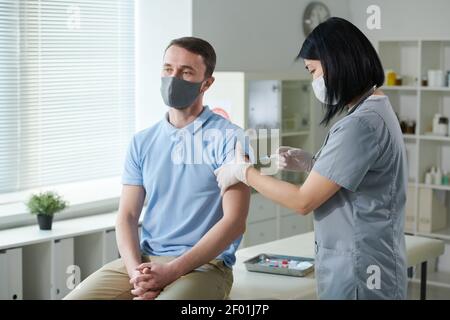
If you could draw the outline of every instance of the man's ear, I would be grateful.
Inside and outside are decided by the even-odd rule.
[[[215,78],[211,76],[211,77],[208,78],[204,84],[202,89],[202,93],[206,92],[211,86],[214,83],[215,79]]]

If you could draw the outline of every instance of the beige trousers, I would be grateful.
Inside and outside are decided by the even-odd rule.
[[[219,300],[227,298],[232,286],[233,280],[232,270],[224,265],[223,260],[214,260],[206,264],[183,276],[165,288],[156,299],[165,300]],[[107,264],[92,274],[83,281],[64,298],[64,300],[98,300],[102,299],[111,300],[117,299],[122,300],[127,300],[135,298],[131,293],[133,287],[129,282],[130,279],[125,266],[121,258]],[[163,263],[173,260],[176,257],[148,256],[143,256],[141,261],[146,262],[153,261]]]

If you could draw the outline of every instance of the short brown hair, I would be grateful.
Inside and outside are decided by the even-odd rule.
[[[214,49],[211,44],[204,40],[199,38],[193,37],[183,37],[181,38],[175,39],[170,42],[165,51],[172,46],[177,46],[183,48],[192,53],[197,54],[201,56],[206,67],[205,76],[212,76],[215,68],[216,62],[216,54]]]

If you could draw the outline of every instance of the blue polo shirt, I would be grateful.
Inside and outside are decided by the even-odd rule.
[[[142,223],[141,248],[143,254],[161,256],[179,256],[190,249],[223,217],[222,200],[214,171],[224,163],[233,159],[235,146],[237,139],[245,142],[243,130],[221,116],[213,113],[206,105],[202,112],[194,121],[183,128],[179,129],[171,125],[167,117],[151,127],[134,135],[127,152],[122,180],[124,185],[139,185],[145,188],[148,203]],[[217,257],[230,267],[235,263],[235,252],[242,238],[242,235]]]

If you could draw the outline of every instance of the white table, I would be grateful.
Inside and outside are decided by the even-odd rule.
[[[234,283],[229,298],[235,300],[246,299],[250,300],[277,299],[289,300],[290,299],[317,299],[315,276],[313,272],[304,277],[294,277],[279,275],[251,272],[247,271],[243,262],[261,253],[309,257],[314,258],[314,232],[307,233],[238,250],[236,253],[237,260],[233,270],[234,278]],[[434,259],[443,254],[445,249],[443,241],[422,237],[406,235],[406,242],[408,267],[422,264],[421,285],[421,299],[425,299],[426,289],[426,271],[427,261]]]

